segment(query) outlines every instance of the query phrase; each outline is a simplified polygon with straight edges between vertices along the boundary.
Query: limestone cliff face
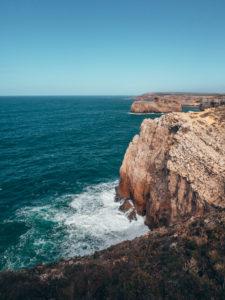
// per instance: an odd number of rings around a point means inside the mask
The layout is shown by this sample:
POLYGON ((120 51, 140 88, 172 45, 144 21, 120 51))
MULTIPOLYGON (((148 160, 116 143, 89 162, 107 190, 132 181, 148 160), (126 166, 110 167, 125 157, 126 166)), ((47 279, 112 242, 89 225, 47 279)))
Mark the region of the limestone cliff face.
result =
POLYGON ((182 111, 182 107, 180 103, 176 101, 170 101, 170 102, 162 100, 156 100, 154 101, 136 101, 132 104, 131 108, 131 112, 138 113, 161 113, 178 112, 182 111))
POLYGON ((190 217, 194 215, 201 215, 211 206, 225 207, 225 107, 215 108, 198 113, 172 113, 153 120, 149 119, 144 120, 141 126, 140 135, 136 135, 127 150, 120 171, 120 181, 118 189, 118 197, 125 199, 132 199, 138 213, 146 216, 146 222, 151 228, 163 225, 168 225, 184 218, 190 217))

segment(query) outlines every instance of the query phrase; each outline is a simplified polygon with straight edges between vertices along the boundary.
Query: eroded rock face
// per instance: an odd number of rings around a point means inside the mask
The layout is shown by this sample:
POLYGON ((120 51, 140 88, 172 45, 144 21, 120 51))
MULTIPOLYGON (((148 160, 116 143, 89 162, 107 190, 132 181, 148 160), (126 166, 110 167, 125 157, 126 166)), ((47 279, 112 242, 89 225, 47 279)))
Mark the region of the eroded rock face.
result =
POLYGON ((146 216, 146 223, 151 228, 170 224, 185 218, 195 215, 201 215, 211 206, 225 207, 225 107, 215 108, 198 113, 172 113, 153 120, 149 119, 144 120, 141 126, 140 135, 136 135, 127 150, 120 171, 120 181, 118 189, 118 196, 123 199, 132 199, 138 213, 146 216))
POLYGON ((180 103, 176 101, 173 101, 167 102, 163 100, 157 100, 155 101, 136 101, 132 104, 131 108, 131 112, 138 113, 162 113, 177 112, 182 111, 182 107, 180 103))

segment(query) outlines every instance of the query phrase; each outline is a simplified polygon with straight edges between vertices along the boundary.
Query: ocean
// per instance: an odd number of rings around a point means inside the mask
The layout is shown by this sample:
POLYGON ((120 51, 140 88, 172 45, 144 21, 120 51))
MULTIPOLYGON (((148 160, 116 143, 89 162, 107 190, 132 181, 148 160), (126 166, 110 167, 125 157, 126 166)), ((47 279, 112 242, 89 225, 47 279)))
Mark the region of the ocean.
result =
POLYGON ((123 96, 100 96, 78 97, 66 96, 46 97, 0 97, 0 247, 0 269, 16 269, 33 266, 37 264, 53 262, 60 259, 89 254, 117 243, 143 234, 149 230, 144 224, 144 220, 141 216, 135 221, 130 222, 123 213, 118 210, 119 204, 114 201, 115 188, 118 183, 120 167, 127 147, 133 136, 138 133, 141 122, 145 117, 154 118, 158 115, 138 115, 128 114, 133 99, 123 96))

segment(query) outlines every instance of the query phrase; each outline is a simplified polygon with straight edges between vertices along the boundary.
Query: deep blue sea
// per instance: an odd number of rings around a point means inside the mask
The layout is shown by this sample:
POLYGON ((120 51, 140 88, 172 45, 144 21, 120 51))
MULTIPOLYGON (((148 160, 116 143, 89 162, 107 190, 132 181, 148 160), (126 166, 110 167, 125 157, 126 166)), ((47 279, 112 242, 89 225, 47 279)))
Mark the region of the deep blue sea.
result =
POLYGON ((73 256, 89 254, 124 240, 133 238, 147 231, 141 216, 137 221, 129 222, 125 215, 118 211, 119 204, 114 202, 115 188, 118 182, 120 166, 126 149, 134 134, 138 133, 141 122, 146 117, 156 117, 156 115, 138 115, 128 114, 132 100, 128 97, 83 97, 0 97, 0 269, 30 267, 37 264, 55 261, 73 256))

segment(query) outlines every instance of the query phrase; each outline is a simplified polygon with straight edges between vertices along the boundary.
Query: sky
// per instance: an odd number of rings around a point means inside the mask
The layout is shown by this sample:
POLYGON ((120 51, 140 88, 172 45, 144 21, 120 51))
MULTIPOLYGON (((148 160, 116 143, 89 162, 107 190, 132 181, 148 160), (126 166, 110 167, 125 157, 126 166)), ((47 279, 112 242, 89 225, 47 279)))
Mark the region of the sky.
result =
POLYGON ((219 0, 45 0, 0 0, 0 95, 136 95, 148 92, 166 91, 209 92, 225 92, 225 0, 219 0))

